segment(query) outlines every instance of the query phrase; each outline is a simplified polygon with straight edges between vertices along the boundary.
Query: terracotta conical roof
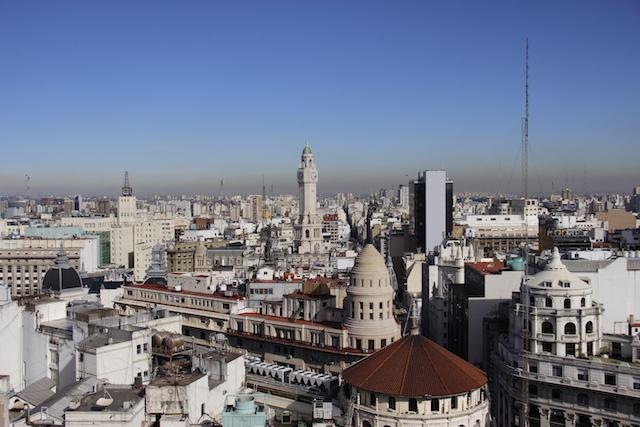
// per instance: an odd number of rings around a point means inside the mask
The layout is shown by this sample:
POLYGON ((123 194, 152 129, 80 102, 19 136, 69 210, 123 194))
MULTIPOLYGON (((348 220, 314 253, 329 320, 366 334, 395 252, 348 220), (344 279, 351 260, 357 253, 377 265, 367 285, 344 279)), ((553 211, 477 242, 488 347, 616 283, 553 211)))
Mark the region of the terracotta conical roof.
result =
POLYGON ((408 335, 364 359, 344 371, 343 376, 346 382, 360 389, 392 396, 404 397, 443 396, 462 394, 481 387, 487 383, 487 378, 484 372, 430 340, 420 335, 408 335))

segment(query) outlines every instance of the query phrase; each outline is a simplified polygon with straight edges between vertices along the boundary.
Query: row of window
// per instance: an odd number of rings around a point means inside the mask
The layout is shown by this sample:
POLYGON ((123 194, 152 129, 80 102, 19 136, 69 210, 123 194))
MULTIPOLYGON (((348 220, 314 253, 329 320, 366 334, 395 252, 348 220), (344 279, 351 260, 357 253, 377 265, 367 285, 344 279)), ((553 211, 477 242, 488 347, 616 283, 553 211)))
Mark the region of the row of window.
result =
MULTIPOLYGON (((613 386, 617 385, 617 378, 616 374, 610 373, 604 373, 604 384, 613 386)), ((577 368, 577 380, 582 381, 589 381, 589 370, 586 368, 577 368)), ((564 373, 563 366, 557 365, 552 365, 552 375, 556 377, 564 378, 564 373)), ((529 372, 534 373, 538 373, 538 365, 535 363, 529 363, 529 372)), ((636 390, 640 390, 640 378, 634 378, 633 383, 633 388, 636 390)))
MULTIPOLYGON (((565 298, 563 301, 563 309, 572 309, 572 303, 570 298, 565 298)), ((544 307, 549 308, 553 308, 553 299, 547 296, 544 300, 544 307)), ((534 297, 530 296, 529 302, 532 307, 536 306, 534 297)), ((586 299, 583 297, 580 302, 580 307, 586 307, 586 299)), ((544 282, 549 284, 552 282, 544 282)))
MULTIPOLYGON (((543 334, 554 334, 554 327, 552 323, 548 321, 544 321, 541 326, 543 334)), ((571 322, 565 324, 564 329, 564 335, 576 335, 576 325, 571 322)), ((593 333, 593 321, 588 321, 585 325, 585 333, 593 333)))
MULTIPOLYGON (((590 402, 590 398, 588 394, 583 393, 579 393, 576 398, 576 402, 579 406, 583 406, 587 407, 596 403, 594 402, 590 402)), ((612 398, 605 398, 603 402, 605 411, 617 411, 618 407, 617 401, 612 398)), ((551 399, 559 401, 563 401, 563 395, 561 390, 555 388, 551 390, 551 399)), ((532 383, 529 387, 529 395, 535 397, 539 396, 539 391, 537 386, 532 383)), ((640 403, 635 403, 633 406, 633 415, 640 415, 640 403)))
MULTIPOLYGON (((198 298, 170 295, 170 294, 151 292, 136 292, 135 298, 146 300, 161 301, 169 303, 177 303, 202 307, 205 308, 216 308, 219 303, 216 301, 206 298, 198 298)), ((222 303, 222 309, 226 310, 230 309, 230 303, 222 303)), ((133 297, 135 293, 131 290, 127 290, 127 295, 133 297)))

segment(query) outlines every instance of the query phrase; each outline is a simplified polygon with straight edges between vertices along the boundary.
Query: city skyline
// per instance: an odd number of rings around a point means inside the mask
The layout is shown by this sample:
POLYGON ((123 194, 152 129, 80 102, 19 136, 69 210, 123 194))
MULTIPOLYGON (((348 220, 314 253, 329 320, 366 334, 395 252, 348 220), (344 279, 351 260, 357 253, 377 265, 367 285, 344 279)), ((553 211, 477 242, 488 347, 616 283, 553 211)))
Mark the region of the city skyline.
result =
POLYGON ((295 173, 301 148, 309 141, 318 157, 320 194, 345 192, 364 193, 405 183, 421 169, 445 169, 455 181, 455 191, 520 192, 520 125, 523 101, 524 39, 529 36, 531 52, 530 190, 548 192, 567 186, 582 192, 629 191, 639 181, 632 153, 637 143, 640 60, 635 53, 640 37, 635 28, 640 9, 636 2, 617 2, 615 8, 601 2, 537 3, 533 5, 453 3, 441 4, 405 3, 393 8, 383 3, 252 3, 249 7, 196 1, 188 8, 165 2, 90 4, 74 2, 41 3, 37 9, 18 2, 0 4, 0 43, 11 66, 0 69, 0 88, 6 101, 0 105, 0 136, 7 161, 0 173, 0 195, 24 193, 26 174, 31 177, 32 194, 118 194, 123 169, 129 170, 138 194, 217 194, 220 179, 225 178, 225 193, 260 193, 263 178, 280 193, 295 193, 295 173))

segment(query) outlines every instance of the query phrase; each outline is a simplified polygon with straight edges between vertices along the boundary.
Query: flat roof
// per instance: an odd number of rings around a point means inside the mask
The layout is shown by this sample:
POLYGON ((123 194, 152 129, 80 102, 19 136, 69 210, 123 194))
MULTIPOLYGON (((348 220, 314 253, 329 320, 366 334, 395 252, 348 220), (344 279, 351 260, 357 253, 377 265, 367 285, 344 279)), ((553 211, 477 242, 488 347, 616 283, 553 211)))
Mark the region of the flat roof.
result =
POLYGON ((183 386, 188 385, 198 380, 207 375, 207 374, 198 371, 183 373, 185 372, 180 372, 176 374, 159 375, 150 382, 149 386, 153 387, 176 386, 183 386))
POLYGON ((107 385, 105 394, 104 389, 100 389, 95 393, 87 395, 81 399, 79 407, 72 412, 100 411, 101 412, 128 412, 131 407, 125 407, 125 402, 133 402, 133 406, 142 399, 142 391, 138 389, 128 388, 112 388, 107 385), (113 400, 109 406, 101 407, 97 405, 98 400, 106 396, 108 399, 109 395, 113 400))

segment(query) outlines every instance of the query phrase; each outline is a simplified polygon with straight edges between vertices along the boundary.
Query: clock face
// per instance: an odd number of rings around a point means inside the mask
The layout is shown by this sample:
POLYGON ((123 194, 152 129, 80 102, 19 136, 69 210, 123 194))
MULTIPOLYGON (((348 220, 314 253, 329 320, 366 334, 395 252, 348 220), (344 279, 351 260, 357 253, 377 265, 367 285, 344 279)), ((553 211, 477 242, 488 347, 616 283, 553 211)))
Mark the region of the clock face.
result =
POLYGON ((318 176, 316 171, 312 171, 311 174, 311 179, 315 181, 315 179, 316 181, 318 176))
POLYGON ((297 176, 298 180, 302 180, 303 178, 303 173, 302 171, 298 171, 297 176))

